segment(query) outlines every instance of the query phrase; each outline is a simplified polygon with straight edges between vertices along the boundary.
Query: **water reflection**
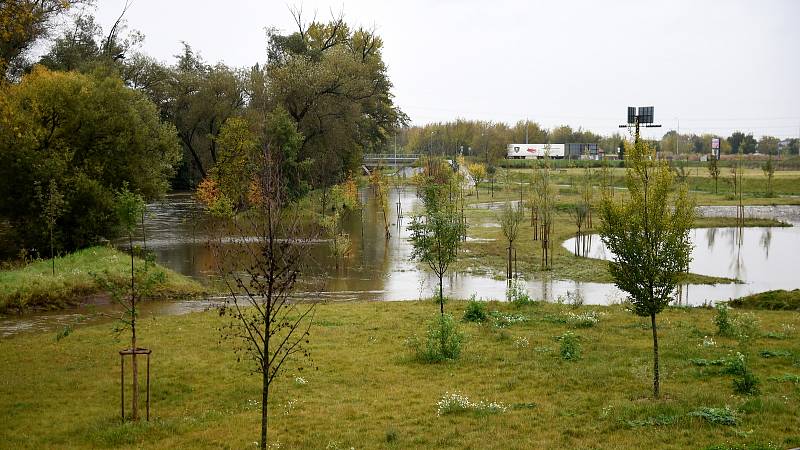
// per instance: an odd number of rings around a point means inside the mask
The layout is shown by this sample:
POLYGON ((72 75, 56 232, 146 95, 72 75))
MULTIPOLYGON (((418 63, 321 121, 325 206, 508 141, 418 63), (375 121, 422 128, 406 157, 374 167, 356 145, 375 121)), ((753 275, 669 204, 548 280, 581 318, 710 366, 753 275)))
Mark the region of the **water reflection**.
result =
MULTIPOLYGON (((352 241, 353 252, 336 271, 327 243, 315 244, 305 276, 322 284, 325 297, 332 300, 398 300, 430 297, 437 282, 436 278, 410 260, 412 249, 408 239, 407 225, 414 210, 420 206, 414 188, 401 186, 389 189, 390 219, 393 232, 388 240, 384 237, 383 220, 371 189, 362 189, 360 195, 364 206, 362 210, 344 217, 344 226, 352 241)), ((800 238, 796 227, 788 228, 716 228, 692 230, 691 237, 695 247, 690 271, 715 276, 742 279, 746 284, 685 286, 677 295, 679 303, 696 305, 769 289, 795 288, 800 284, 792 269, 800 238), (718 235, 724 236, 725 245, 720 246, 718 235)), ((214 262, 196 223, 196 207, 188 196, 177 195, 160 205, 151 205, 156 219, 150 221, 148 243, 155 251, 158 261, 182 273, 202 279, 213 273, 214 262)), ((528 278, 527 287, 533 297, 554 300, 570 291, 580 291, 587 303, 601 304, 622 299, 625 295, 611 284, 578 282, 559 279, 555 276, 528 278)), ((447 277, 445 285, 447 295, 464 298, 476 293, 481 297, 501 299, 505 297, 505 281, 483 276, 453 273, 447 277)), ((587 235, 578 242, 570 239, 563 244, 566 248, 594 258, 609 259, 611 255, 597 236, 587 235)), ((773 216, 800 222, 800 207, 760 207, 747 210, 749 216, 773 216)), ((736 213, 733 208, 718 207, 700 208, 701 214, 725 215, 736 213)), ((475 205, 479 208, 496 208, 502 202, 475 205)))
MULTIPOLYGON (((345 231, 350 235, 353 250, 337 271, 327 242, 314 242, 305 274, 307 291, 300 294, 332 301, 361 300, 406 300, 430 297, 437 285, 437 278, 410 260, 412 248, 408 240, 408 218, 420 204, 412 187, 397 187, 389 190, 389 208, 392 231, 389 240, 385 238, 381 214, 370 188, 360 192, 365 208, 344 218, 345 231)), ((695 246, 690 270, 697 273, 743 279, 744 284, 698 285, 685 286, 677 293, 676 304, 699 305, 773 289, 793 289, 800 286, 794 263, 800 246, 800 234, 797 227, 785 228, 746 228, 739 234, 732 228, 692 230, 691 237, 695 246)), ((197 206, 188 194, 174 194, 162 203, 149 205, 150 217, 147 224, 147 247, 154 251, 158 262, 180 273, 203 280, 216 274, 214 254, 206 243, 208 239, 203 230, 207 228, 197 206)), ((560 279, 556 273, 545 276, 525 277, 524 284, 532 298, 555 301, 570 294, 579 294, 587 304, 608 304, 623 301, 626 295, 612 284, 579 282, 560 279)), ((457 298, 467 298, 473 294, 489 299, 505 299, 506 280, 471 274, 449 273, 445 280, 445 295, 457 298)), ((22 329, 51 329, 87 316, 88 312, 80 308, 66 311, 39 313, 21 318, 0 318, 0 336, 13 334, 22 329)), ((143 316, 178 313, 207 308, 216 302, 212 298, 206 302, 152 302, 143 316)), ((748 209, 748 216, 772 216, 800 223, 800 207, 748 209)), ((611 255, 598 237, 590 235, 578 246, 584 254, 594 258, 609 259, 611 255)), ((733 208, 714 207, 700 210, 705 214, 723 215, 736 213, 733 208)), ((576 249, 576 242, 568 240, 562 245, 569 250, 576 249)), ((502 202, 476 206, 482 208, 498 208, 502 202)))
MULTIPOLYGON (((682 303, 698 304, 698 290, 704 298, 710 289, 714 290, 709 299, 725 299, 773 289, 796 289, 800 284, 795 262, 797 253, 800 249, 800 229, 795 226, 780 228, 759 227, 755 228, 719 228, 712 232, 710 228, 690 230, 690 238, 693 244, 692 261, 689 268, 690 272, 720 277, 739 279, 744 284, 708 286, 695 285, 679 293, 682 303), (715 238, 719 233, 724 237, 723 245, 715 238)), ((613 256, 599 239, 595 239, 588 253, 589 257, 608 260, 613 256)), ((566 249, 573 249, 574 243, 569 240, 564 243, 566 249)))
POLYGON ((769 250, 771 246, 772 236, 772 228, 765 228, 762 233, 760 240, 761 245, 764 250, 765 254, 765 259, 769 259, 769 250))

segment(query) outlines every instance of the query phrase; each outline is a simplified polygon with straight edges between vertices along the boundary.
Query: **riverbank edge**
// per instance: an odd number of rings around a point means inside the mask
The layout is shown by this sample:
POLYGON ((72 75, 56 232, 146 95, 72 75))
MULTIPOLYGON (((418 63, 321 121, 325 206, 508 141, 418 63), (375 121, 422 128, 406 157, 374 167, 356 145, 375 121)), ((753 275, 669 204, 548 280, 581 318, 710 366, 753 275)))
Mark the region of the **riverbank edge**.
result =
MULTIPOLYGON (((130 265, 130 255, 109 246, 94 246, 55 258, 56 274, 52 274, 53 259, 43 259, 30 262, 21 267, 0 271, 0 314, 9 314, 36 311, 63 309, 83 304, 89 304, 98 296, 109 295, 97 283, 95 276, 104 276, 120 285, 129 283, 130 265)), ((199 298, 211 294, 211 289, 197 281, 156 263, 151 269, 164 273, 164 282, 156 285, 149 298, 163 300, 199 298)), ((142 264, 141 258, 134 258, 136 266, 142 264)))

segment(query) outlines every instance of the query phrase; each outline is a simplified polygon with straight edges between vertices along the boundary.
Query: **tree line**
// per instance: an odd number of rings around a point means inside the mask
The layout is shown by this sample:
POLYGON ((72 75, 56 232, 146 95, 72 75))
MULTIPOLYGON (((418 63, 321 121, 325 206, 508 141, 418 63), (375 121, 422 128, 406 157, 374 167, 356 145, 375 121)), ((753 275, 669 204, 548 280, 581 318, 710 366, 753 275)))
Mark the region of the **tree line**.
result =
POLYGON ((281 159, 289 193, 294 196, 340 183, 359 167, 362 153, 384 148, 408 119, 392 100, 392 85, 382 58, 383 41, 372 29, 350 27, 342 17, 306 22, 298 11, 293 14, 297 28, 289 33, 269 28, 265 37, 267 48, 263 61, 241 68, 206 61, 186 42, 172 63, 161 62, 139 50, 144 36, 126 27, 125 10, 108 29, 98 24, 90 13, 91 0, 13 0, 0 3, 0 121, 0 149, 7 163, 0 167, 0 215, 21 248, 45 248, 52 234, 42 217, 48 203, 46 193, 58 191, 63 200, 54 233, 58 248, 65 251, 83 247, 114 236, 118 223, 112 211, 113 194, 125 184, 151 201, 171 189, 193 189, 206 181, 231 209, 247 208, 247 178, 230 181, 254 172, 243 152, 258 152, 269 144, 285 153, 281 159), (43 41, 51 42, 44 55, 33 59, 31 49, 43 41), (71 19, 68 26, 55 25, 65 18, 71 19))
MULTIPOLYGON (((392 153, 396 148, 399 153, 435 155, 449 157, 460 154, 491 165, 500 159, 505 158, 507 145, 513 143, 536 143, 597 143, 605 154, 619 154, 627 137, 623 132, 603 135, 579 127, 575 129, 567 125, 561 125, 549 129, 534 121, 521 120, 511 125, 503 122, 457 119, 458 120, 403 127, 381 152, 392 153)), ((800 139, 782 139, 766 135, 756 140, 753 134, 736 131, 727 137, 708 133, 698 134, 681 134, 671 129, 659 139, 645 140, 652 149, 662 155, 711 154, 712 139, 719 138, 721 154, 737 154, 741 148, 743 154, 761 153, 767 155, 797 155, 800 150, 800 139)))

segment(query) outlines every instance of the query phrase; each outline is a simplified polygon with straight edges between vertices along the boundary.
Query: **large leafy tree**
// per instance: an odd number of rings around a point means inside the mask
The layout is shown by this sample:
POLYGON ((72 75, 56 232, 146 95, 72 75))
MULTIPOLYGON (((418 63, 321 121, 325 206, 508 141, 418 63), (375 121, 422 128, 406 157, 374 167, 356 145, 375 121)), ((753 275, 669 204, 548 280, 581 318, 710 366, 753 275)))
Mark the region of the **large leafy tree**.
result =
POLYGON ((645 142, 638 140, 626 155, 628 198, 616 201, 607 194, 602 201, 600 234, 604 243, 615 254, 610 264, 610 271, 618 287, 629 294, 629 298, 634 314, 650 318, 652 331, 654 360, 653 391, 655 397, 659 398, 659 361, 656 317, 670 302, 677 284, 688 267, 691 259, 691 245, 688 233, 693 221, 693 203, 688 196, 686 185, 676 187, 673 173, 666 162, 655 160, 653 153, 645 142))
POLYGON ((0 80, 6 80, 13 79, 19 76, 28 63, 26 57, 27 52, 32 48, 37 41, 46 36, 53 29, 53 21, 76 5, 91 3, 91 0, 1 0, 0 5, 0 80))
POLYGON ((173 127, 160 121, 156 108, 144 95, 124 86, 120 78, 56 72, 38 66, 18 84, 3 86, 0 98, 0 187, 0 215, 9 220, 18 235, 20 245, 45 248, 47 232, 42 215, 45 207, 35 194, 54 181, 63 195, 64 207, 58 221, 63 248, 68 250, 88 245, 112 234, 116 219, 113 213, 113 192, 127 181, 132 188, 147 198, 154 198, 165 192, 176 165, 180 160, 180 148, 173 127))
MULTIPOLYGON (((176 126, 185 154, 185 166, 182 170, 183 181, 190 185, 206 177, 211 169, 219 160, 219 151, 217 141, 220 132, 228 119, 241 115, 247 102, 247 79, 242 72, 221 64, 209 65, 185 43, 184 50, 174 67, 169 68, 165 74, 167 79, 160 90, 153 90, 154 99, 159 103, 164 117, 176 126)), ((161 68, 151 64, 149 71, 144 68, 142 74, 157 80, 161 68)))
POLYGON ((313 161, 313 174, 316 187, 327 187, 342 181, 347 174, 357 169, 363 153, 382 149, 393 135, 396 126, 407 119, 392 102, 391 83, 381 54, 383 42, 373 31, 361 28, 353 30, 340 18, 324 23, 313 21, 307 24, 297 14, 298 32, 286 35, 270 33, 268 54, 269 58, 265 76, 270 84, 270 101, 282 106, 296 123, 303 137, 299 158, 313 161))

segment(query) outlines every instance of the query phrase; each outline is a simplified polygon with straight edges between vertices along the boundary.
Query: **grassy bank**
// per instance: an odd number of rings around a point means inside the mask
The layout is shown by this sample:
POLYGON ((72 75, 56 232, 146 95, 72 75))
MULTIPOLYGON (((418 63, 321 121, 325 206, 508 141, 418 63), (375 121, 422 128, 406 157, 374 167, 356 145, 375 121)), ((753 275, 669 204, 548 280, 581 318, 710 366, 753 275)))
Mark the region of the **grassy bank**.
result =
MULTIPOLYGON (((89 295, 100 293, 94 274, 101 274, 108 270, 109 277, 119 283, 129 283, 130 265, 129 255, 109 247, 91 247, 55 259, 56 274, 52 275, 52 259, 38 260, 16 269, 0 271, 0 313, 12 310, 29 309, 55 309, 79 302, 89 295)), ((165 282, 157 286, 154 293, 154 297, 175 297, 201 294, 205 290, 201 283, 157 265, 156 269, 165 273, 165 282)))
POLYGON ((792 291, 778 290, 764 292, 732 300, 730 304, 735 307, 745 309, 779 310, 792 311, 800 311, 800 289, 790 290, 792 291))
MULTIPOLYGON (((760 396, 734 395, 731 375, 723 374, 723 367, 697 364, 727 358, 740 349, 734 339, 716 336, 712 309, 671 309, 659 315, 663 400, 651 400, 652 353, 649 323, 617 307, 573 307, 542 303, 523 307, 491 303, 488 307, 528 319, 505 328, 469 323, 460 324, 467 340, 460 360, 434 365, 417 362, 404 342, 409 336, 424 334, 424 323, 435 315, 439 308, 429 301, 320 305, 310 339, 312 358, 301 373, 293 364, 281 376, 271 399, 270 432, 283 448, 682 448, 727 448, 736 444, 756 448, 787 448, 800 445, 798 406, 800 396, 800 317, 796 313, 755 311, 759 332, 747 351, 751 370, 760 380, 760 396), (459 392, 474 402, 502 402, 508 410, 495 414, 468 411, 437 416, 437 403, 446 392, 459 392), (572 330, 578 337, 581 359, 567 362, 560 357, 560 343, 554 338, 572 330), (600 320, 590 328, 579 328, 571 315, 592 313, 600 320), (714 423, 714 415, 728 406, 734 425, 714 423)), ((0 341, 0 442, 10 448, 252 448, 259 432, 259 382, 245 362, 237 363, 232 341, 221 341, 217 330, 224 319, 211 312, 143 320, 139 324, 140 343, 153 350, 153 419, 150 423, 121 424, 119 420, 119 357, 116 352, 125 344, 115 339, 109 325, 82 327, 58 342, 53 334, 23 335, 0 341)), ((460 319, 466 303, 450 301, 445 308, 460 319)))

